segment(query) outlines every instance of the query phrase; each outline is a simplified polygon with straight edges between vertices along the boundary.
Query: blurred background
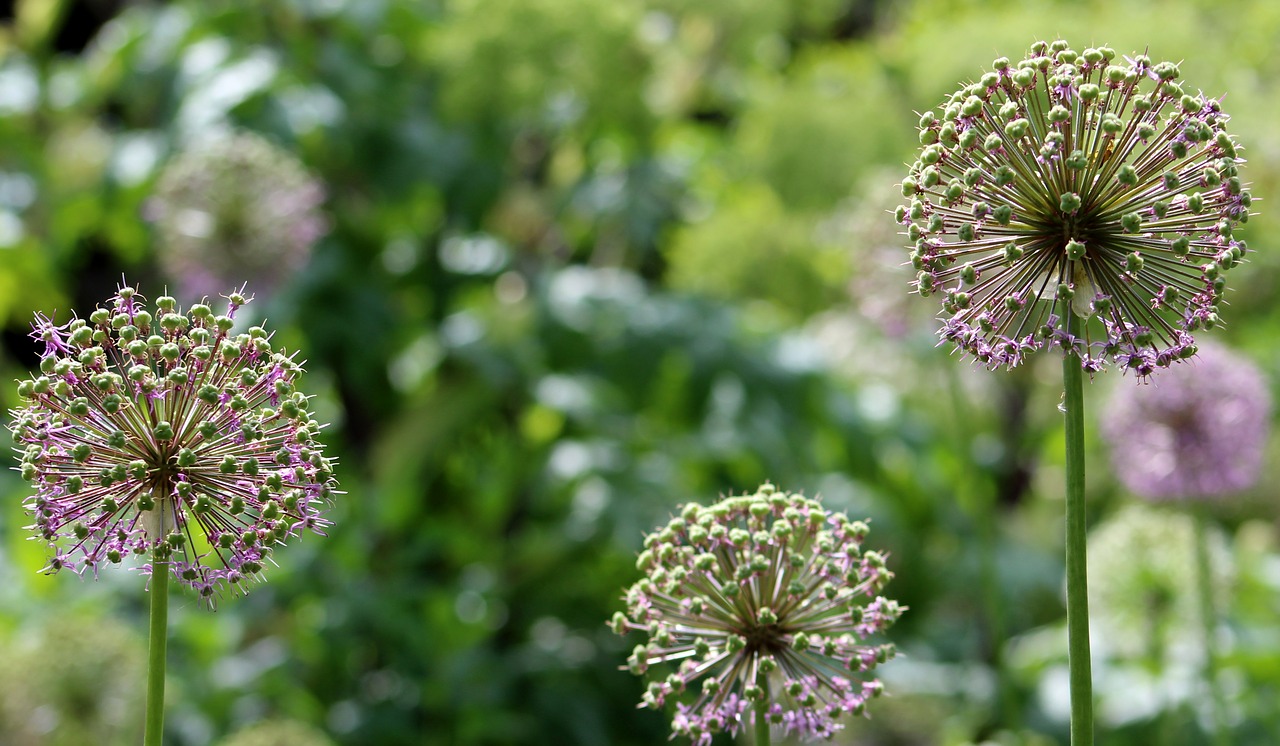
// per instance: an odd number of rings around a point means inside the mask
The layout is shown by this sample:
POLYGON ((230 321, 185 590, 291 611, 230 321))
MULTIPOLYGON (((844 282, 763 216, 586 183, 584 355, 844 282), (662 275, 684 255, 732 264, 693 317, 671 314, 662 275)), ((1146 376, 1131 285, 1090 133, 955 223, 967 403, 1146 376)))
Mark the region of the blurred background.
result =
MULTIPOLYGON (((1016 372, 984 372, 934 346, 934 302, 911 296, 892 213, 904 164, 915 158, 917 115, 1004 55, 1018 60, 1038 37, 1180 61, 1185 86, 1224 98, 1261 213, 1236 233, 1252 246, 1251 265, 1232 273, 1226 329, 1210 334, 1277 379, 1280 331, 1280 215, 1270 209, 1280 173, 1280 4, 1262 0, 1149 0, 981 2, 961 0, 320 0, 202 1, 21 0, 5 6, 0 42, 0 381, 25 377, 38 358, 27 332, 33 312, 85 315, 126 277, 147 296, 218 294, 248 282, 253 312, 302 358, 342 487, 331 535, 282 550, 267 582, 209 612, 187 594, 173 598, 167 743, 180 746, 275 744, 663 744, 671 714, 636 709, 644 683, 619 669, 634 643, 607 630, 644 535, 684 502, 751 490, 767 479, 872 523, 869 546, 888 552, 896 578, 887 593, 911 609, 890 633, 903 655, 881 670, 889 694, 835 739, 846 745, 1066 744, 1067 698, 1062 559, 1062 449, 1059 358, 1050 355, 1016 372)), ((137 573, 45 577, 46 547, 28 539, 24 483, 8 469, 0 478, 0 743, 130 745, 140 738, 146 596, 137 573)), ((1207 696, 1198 677, 1199 641, 1180 600, 1195 591, 1184 513, 1143 504, 1121 486, 1095 416, 1135 380, 1110 371, 1088 386, 1091 582, 1100 589, 1093 611, 1136 637, 1094 630, 1100 744, 1208 744, 1207 696), (1140 541, 1169 551, 1131 552, 1140 541)), ((1259 486, 1211 504, 1229 744, 1280 743, 1280 545, 1277 541, 1276 467, 1266 466, 1259 486)), ((14 386, 1 387, 5 408, 17 405, 14 386)))

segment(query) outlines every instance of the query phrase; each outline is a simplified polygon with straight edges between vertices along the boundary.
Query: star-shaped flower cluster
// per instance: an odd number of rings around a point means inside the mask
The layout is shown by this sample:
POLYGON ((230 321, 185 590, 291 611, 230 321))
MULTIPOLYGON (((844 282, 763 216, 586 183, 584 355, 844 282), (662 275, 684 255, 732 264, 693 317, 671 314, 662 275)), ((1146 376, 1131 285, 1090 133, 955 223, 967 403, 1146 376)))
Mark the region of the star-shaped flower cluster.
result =
POLYGON ((38 372, 17 386, 25 405, 10 412, 10 427, 21 459, 20 472, 35 488, 25 504, 36 520, 32 528, 54 551, 47 570, 97 573, 102 566, 124 563, 130 556, 167 562, 174 575, 210 601, 219 587, 243 588, 244 581, 258 578, 275 547, 307 530, 321 534, 329 522, 321 516, 336 486, 331 464, 316 439, 322 427, 312 418, 307 396, 295 388, 302 371, 291 355, 273 349, 271 335, 259 326, 233 335, 235 312, 249 300, 238 292, 228 294, 225 314, 216 314, 207 304, 194 304, 184 313, 172 297, 159 297, 151 310, 133 287, 121 287, 105 306, 61 325, 38 315, 32 336, 45 345, 38 372))
POLYGON ((1196 353, 1192 332, 1217 325, 1226 272, 1241 262, 1247 249, 1233 230, 1248 219, 1252 198, 1238 172, 1241 147, 1225 130, 1229 118, 1218 100, 1183 88, 1178 65, 1138 55, 1121 59, 1106 47, 1075 51, 1062 41, 1035 43, 1023 61, 996 59, 990 72, 952 94, 938 111, 925 112, 918 122, 922 149, 901 187, 906 201, 895 214, 909 241, 919 294, 940 296, 946 316, 941 336, 989 367, 1017 366, 1031 353, 1051 345, 1080 356, 1091 373, 1111 362, 1144 376, 1196 353))
POLYGON ((735 733, 762 710, 771 724, 791 734, 809 738, 830 738, 841 726, 837 720, 843 713, 862 714, 867 701, 883 692, 881 683, 867 675, 895 653, 892 644, 868 644, 867 639, 885 631, 903 611, 896 602, 877 595, 892 576, 881 554, 860 549, 869 528, 800 495, 779 492, 766 483, 756 494, 728 498, 709 507, 689 503, 665 528, 647 537, 636 567, 646 574, 626 594, 627 612, 614 614, 613 627, 619 635, 634 630, 647 632, 649 642, 636 646, 628 664, 636 675, 655 674, 659 664, 675 664, 665 676, 652 676, 641 706, 660 709, 673 700, 678 704, 672 730, 703 746, 719 731, 735 733))

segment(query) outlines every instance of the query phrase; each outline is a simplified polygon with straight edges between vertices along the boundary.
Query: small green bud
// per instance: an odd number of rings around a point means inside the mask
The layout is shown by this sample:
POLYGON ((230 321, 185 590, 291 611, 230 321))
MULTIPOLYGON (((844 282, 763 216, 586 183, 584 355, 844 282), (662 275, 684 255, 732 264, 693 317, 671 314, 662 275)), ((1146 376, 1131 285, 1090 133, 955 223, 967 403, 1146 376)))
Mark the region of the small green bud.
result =
POLYGON ((1005 125, 1004 131, 1006 135, 1015 140, 1019 139, 1025 136, 1030 126, 1030 122, 1024 118, 1020 118, 1012 121, 1005 125))

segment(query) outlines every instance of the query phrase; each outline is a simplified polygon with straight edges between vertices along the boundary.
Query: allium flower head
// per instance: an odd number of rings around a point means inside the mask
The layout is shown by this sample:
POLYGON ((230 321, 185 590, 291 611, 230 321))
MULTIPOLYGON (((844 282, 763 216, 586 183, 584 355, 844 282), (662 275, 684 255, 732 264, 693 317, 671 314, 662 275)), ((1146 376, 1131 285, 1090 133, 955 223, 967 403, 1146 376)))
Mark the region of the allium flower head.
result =
POLYGON ((780 492, 766 484, 756 494, 728 498, 709 507, 689 504, 665 528, 647 537, 636 567, 646 574, 626 594, 627 612, 614 614, 613 629, 621 635, 632 629, 648 632, 648 642, 637 646, 627 662, 635 675, 653 673, 641 706, 660 709, 670 701, 678 703, 672 730, 700 745, 709 744, 715 731, 737 732, 760 705, 766 706, 769 722, 796 736, 828 738, 841 727, 836 719, 843 713, 861 714, 867 700, 882 693, 881 683, 865 675, 894 654, 892 644, 866 644, 866 638, 884 631, 901 613, 898 604, 877 594, 892 577, 881 554, 860 550, 868 525, 826 510, 816 501, 780 492), (663 663, 676 663, 662 676, 652 670, 663 663))
POLYGON ((39 372, 17 386, 25 405, 11 412, 10 427, 21 458, 20 471, 36 490, 25 504, 36 520, 32 527, 53 551, 48 571, 93 572, 131 557, 168 559, 174 575, 209 600, 220 587, 238 587, 259 576, 274 547, 307 530, 322 533, 328 522, 320 515, 335 485, 331 465, 316 439, 321 427, 311 416, 307 396, 294 388, 302 372, 292 356, 273 349, 271 335, 258 326, 232 336, 236 311, 249 300, 237 291, 227 295, 226 314, 218 315, 206 304, 194 304, 185 314, 172 297, 157 297, 152 311, 133 287, 121 287, 105 307, 61 325, 39 315, 31 336, 45 344, 39 372))
POLYGON ((271 293, 305 262, 315 241, 327 232, 327 221, 319 209, 325 195, 322 186, 295 157, 257 134, 240 132, 197 144, 174 157, 161 174, 146 210, 158 228, 160 264, 177 286, 179 298, 185 301, 215 295, 227 288, 250 282, 261 292, 271 293))
POLYGON ((1257 482, 1269 434, 1271 402, 1268 387, 1260 371, 1250 362, 1216 345, 1205 345, 1195 359, 1160 377, 1149 386, 1123 387, 1115 392, 1103 418, 1103 433, 1110 444, 1115 473, 1130 491, 1147 499, 1180 501, 1210 498, 1247 489, 1257 482))
POLYGON ((920 116, 921 152, 901 186, 907 201, 895 214, 911 243, 918 292, 941 296, 946 320, 940 336, 989 367, 1016 366, 1030 353, 1051 345, 1079 354, 1087 371, 1100 370, 1108 361, 1146 376, 1194 353, 1193 331, 1219 324, 1218 303, 1225 286, 1225 272, 1241 262, 1247 248, 1232 231, 1248 219, 1251 197, 1237 172, 1241 148, 1225 129, 1228 119, 1219 102, 1181 84, 1178 65, 1141 56, 1119 58, 1107 47, 1076 52, 1062 41, 1036 43, 1022 62, 995 59, 991 71, 952 94, 938 111, 920 116))

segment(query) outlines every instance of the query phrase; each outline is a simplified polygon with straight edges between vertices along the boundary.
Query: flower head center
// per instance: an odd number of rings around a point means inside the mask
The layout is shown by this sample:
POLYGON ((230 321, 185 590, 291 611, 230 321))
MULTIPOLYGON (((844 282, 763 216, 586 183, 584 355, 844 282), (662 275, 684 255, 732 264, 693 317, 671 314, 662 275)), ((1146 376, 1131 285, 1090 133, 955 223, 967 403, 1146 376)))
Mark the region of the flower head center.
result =
POLYGON ((772 655, 780 652, 788 646, 783 638, 783 630, 778 623, 764 624, 754 623, 747 626, 745 630, 746 650, 749 654, 762 655, 772 655))

